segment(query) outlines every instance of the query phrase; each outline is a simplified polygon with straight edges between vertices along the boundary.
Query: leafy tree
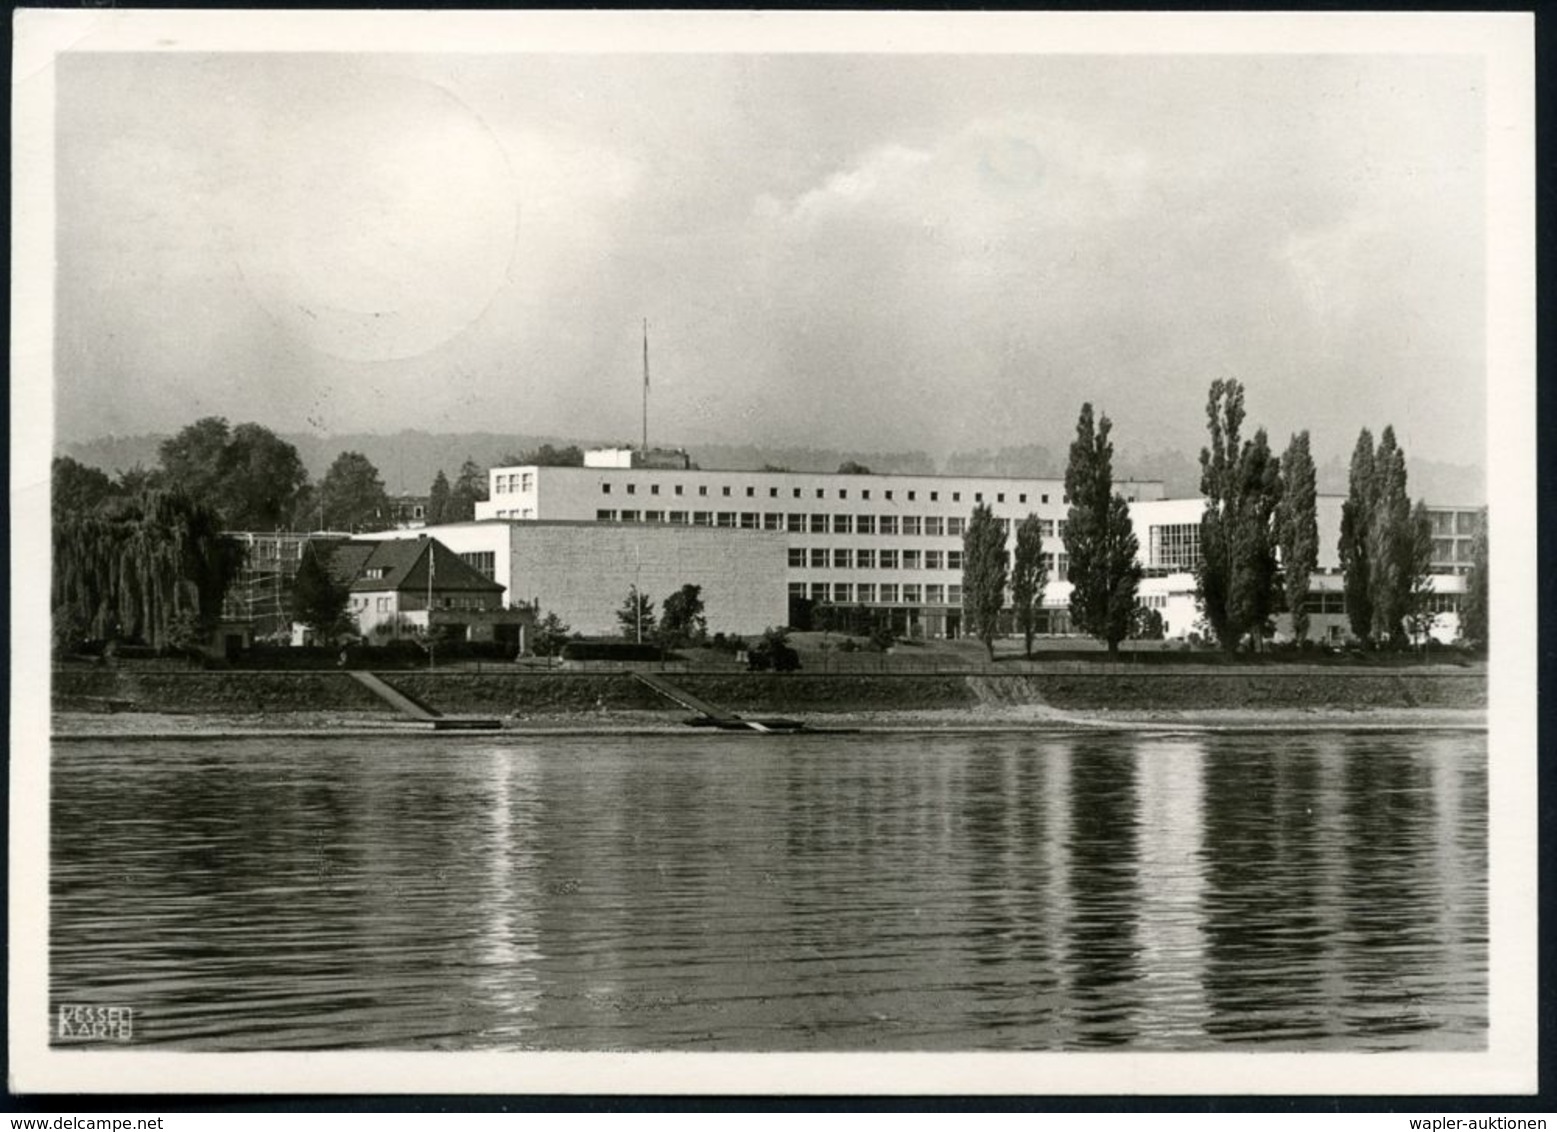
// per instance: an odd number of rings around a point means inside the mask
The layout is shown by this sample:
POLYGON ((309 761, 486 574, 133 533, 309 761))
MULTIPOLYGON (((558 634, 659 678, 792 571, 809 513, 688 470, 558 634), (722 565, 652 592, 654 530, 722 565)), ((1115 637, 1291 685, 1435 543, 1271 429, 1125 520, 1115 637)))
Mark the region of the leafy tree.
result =
POLYGON ((1406 596, 1406 606, 1403 619, 1412 637, 1424 646, 1437 616, 1432 606, 1431 567, 1433 555, 1432 522, 1424 501, 1419 500, 1412 508, 1405 531, 1401 534, 1399 544, 1406 596))
POLYGON ((1117 655, 1119 643, 1129 632, 1142 571, 1137 559, 1138 546, 1125 499, 1113 491, 1111 422, 1105 414, 1095 425, 1091 403, 1083 403, 1065 475, 1066 494, 1070 501, 1063 544, 1070 558, 1069 579, 1073 586, 1069 605, 1072 624, 1106 644, 1110 655, 1117 655))
POLYGON ((158 469, 147 469, 139 464, 121 472, 116 483, 116 493, 120 496, 131 497, 162 489, 166 486, 164 474, 158 469))
POLYGON ((616 614, 623 638, 628 641, 649 641, 653 639, 656 626, 656 617, 654 603, 647 594, 641 593, 635 586, 630 589, 623 605, 616 614))
POLYGON ((228 448, 231 438, 227 420, 220 417, 205 417, 187 426, 159 445, 160 469, 169 480, 191 496, 218 506, 221 498, 228 460, 228 448))
POLYGON ((839 466, 837 474, 848 475, 872 475, 870 467, 851 459, 845 461, 839 466))
POLYGON ((1291 617, 1293 639, 1300 642, 1308 637, 1309 620, 1306 604, 1312 575, 1318 567, 1317 493, 1315 467, 1310 450, 1309 433, 1305 430, 1293 436, 1281 460, 1282 490, 1276 521, 1284 594, 1291 617))
POLYGON ((1471 569, 1466 579, 1466 589, 1460 613, 1459 630, 1461 638, 1474 647, 1483 648, 1487 647, 1490 615, 1489 598, 1489 567, 1488 512, 1483 508, 1473 544, 1471 569))
POLYGON ((658 636, 661 644, 667 647, 679 647, 703 641, 707 637, 706 622, 700 585, 685 584, 677 591, 669 595, 662 604, 658 629, 658 636))
POLYGON ((318 639, 326 639, 350 629, 351 620, 347 612, 350 595, 349 585, 334 576, 331 570, 333 546, 311 540, 306 545, 294 580, 292 594, 294 619, 310 628, 318 639))
POLYGON ((978 504, 974 510, 963 536, 963 604, 968 630, 985 644, 990 660, 993 660, 993 641, 997 633, 999 614, 1003 604, 1008 574, 1005 531, 987 504, 978 504))
POLYGON ((1413 508, 1408 494, 1405 454, 1396 441, 1392 427, 1385 427, 1375 448, 1367 428, 1361 431, 1352 459, 1348 498, 1342 509, 1341 555, 1350 628, 1366 645, 1387 644, 1399 647, 1409 642, 1414 621, 1427 601, 1427 578, 1431 556, 1431 530, 1424 507, 1413 508))
POLYGON ((439 469, 430 489, 426 519, 427 525, 436 525, 444 522, 449 506, 451 491, 449 482, 442 469, 439 469))
POLYGON ((218 514, 175 489, 113 501, 100 512, 63 516, 54 521, 51 607, 71 633, 83 639, 143 641, 156 648, 169 648, 176 639, 187 639, 193 627, 208 636, 219 620, 223 598, 243 563, 243 547, 223 535, 218 514))
POLYGON ((1345 603, 1351 632, 1366 645, 1372 641, 1374 619, 1371 548, 1369 534, 1373 526, 1374 505, 1376 494, 1373 439, 1369 429, 1362 428, 1351 457, 1347 500, 1343 504, 1339 548, 1340 562, 1343 570, 1345 603))
POLYGON ((570 639, 571 628, 554 612, 549 612, 536 623, 532 638, 532 652, 538 656, 550 658, 560 655, 570 639))
POLYGON ((774 473, 788 473, 793 470, 786 466, 769 463, 764 463, 759 470, 763 472, 774 473))
POLYGON ((1368 536, 1369 556, 1373 566, 1370 576, 1374 639, 1398 646, 1402 643, 1413 600, 1411 505, 1407 490, 1407 477, 1404 452, 1397 444, 1392 426, 1385 426, 1374 454, 1374 499, 1368 536))
POLYGON ((1158 610, 1138 604, 1133 612, 1130 635, 1131 639, 1148 640, 1162 640, 1165 634, 1163 617, 1158 610))
POLYGON ((462 465, 451 491, 442 521, 448 523, 472 521, 475 516, 475 504, 488 499, 486 471, 468 457, 462 465))
POLYGON ((166 647, 173 652, 189 654, 198 652, 207 635, 204 631, 199 618, 195 611, 185 608, 172 615, 169 619, 166 632, 166 647))
POLYGON ((226 419, 206 416, 162 443, 159 450, 162 480, 213 506, 230 529, 268 530, 280 526, 292 516, 300 493, 307 482, 306 470, 295 448, 259 424, 243 423, 230 431, 226 419))
POLYGON ((801 666, 798 652, 788 644, 788 632, 782 627, 769 627, 764 633, 760 641, 748 650, 748 669, 755 671, 775 671, 782 672, 798 670, 801 666))
POLYGON ((348 451, 340 453, 327 472, 320 486, 318 503, 323 527, 349 531, 386 529, 391 525, 388 497, 376 467, 362 453, 348 451))
POLYGON ((1197 570, 1197 588, 1202 611, 1224 649, 1234 651, 1249 633, 1263 634, 1275 605, 1277 564, 1274 516, 1281 497, 1280 461, 1271 453, 1264 429, 1257 430, 1253 440, 1241 441, 1240 432, 1244 418, 1243 387, 1237 380, 1213 381, 1206 409, 1212 445, 1201 450, 1201 489, 1206 502, 1201 524, 1201 561, 1197 570))
POLYGON ((226 488, 217 505, 231 528, 250 530, 276 529, 284 524, 308 479, 306 470, 296 448, 256 423, 242 423, 234 428, 226 456, 226 488))
POLYGON ((577 445, 556 447, 548 443, 521 453, 516 456, 511 454, 505 456, 502 462, 502 466, 566 466, 575 467, 584 466, 584 451, 577 445))
POLYGON ((55 457, 52 463, 52 512, 56 523, 65 517, 85 515, 96 512, 106 503, 121 493, 107 474, 97 468, 82 464, 70 457, 55 457))
POLYGON ((1043 560, 1043 548, 1040 519, 1035 515, 1030 513, 1017 527, 1015 551, 1011 585, 1017 625, 1024 637, 1025 654, 1030 658, 1046 585, 1046 576, 1043 560))

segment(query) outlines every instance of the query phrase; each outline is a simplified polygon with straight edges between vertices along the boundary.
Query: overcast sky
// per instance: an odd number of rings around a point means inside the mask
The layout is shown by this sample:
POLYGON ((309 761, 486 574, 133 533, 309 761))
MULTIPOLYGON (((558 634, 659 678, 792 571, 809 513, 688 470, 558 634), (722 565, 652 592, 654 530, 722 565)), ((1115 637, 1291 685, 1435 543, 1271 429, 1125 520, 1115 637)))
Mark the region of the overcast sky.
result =
POLYGON ((1279 447, 1293 429, 1311 428, 1320 460, 1349 451, 1360 426, 1393 423, 1414 456, 1481 464, 1485 431, 1483 75, 1475 58, 1378 56, 493 56, 76 54, 60 58, 57 93, 57 432, 62 440, 175 429, 207 413, 293 431, 497 430, 606 440, 639 436, 642 318, 652 327, 651 439, 671 443, 726 441, 932 452, 1035 443, 1063 447, 1084 399, 1114 418, 1119 448, 1199 450, 1207 384, 1218 376, 1244 380, 1251 423, 1267 425, 1279 447))

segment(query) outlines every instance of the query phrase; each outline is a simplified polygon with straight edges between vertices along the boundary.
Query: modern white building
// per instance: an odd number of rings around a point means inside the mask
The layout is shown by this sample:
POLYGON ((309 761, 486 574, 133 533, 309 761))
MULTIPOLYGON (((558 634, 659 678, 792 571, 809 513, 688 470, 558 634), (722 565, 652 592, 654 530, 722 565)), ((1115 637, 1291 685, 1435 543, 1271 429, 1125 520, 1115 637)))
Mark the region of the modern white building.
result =
MULTIPOLYGON (((1196 632, 1207 635, 1196 604, 1195 568, 1200 560, 1200 521, 1204 511, 1203 499, 1192 498, 1140 502, 1131 505, 1131 516, 1145 573, 1139 591, 1141 603, 1162 613, 1167 638, 1182 638, 1196 632)), ((1480 518, 1479 508, 1428 506, 1435 534, 1430 586, 1434 594, 1429 607, 1435 618, 1429 633, 1446 644, 1458 636, 1458 613, 1480 518)), ((1338 644, 1350 635, 1340 557, 1340 536, 1343 495, 1320 495, 1317 500, 1317 523, 1320 539, 1317 568, 1310 581, 1307 609, 1310 619, 1309 638, 1338 644)), ((1288 639, 1291 631, 1291 616, 1282 613, 1275 618, 1277 639, 1288 639)))
MULTIPOLYGON (((613 451, 587 454, 585 467, 494 467, 489 474, 489 501, 475 505, 477 520, 589 522, 627 527, 773 534, 781 555, 781 598, 787 621, 791 598, 838 606, 860 605, 886 611, 900 633, 937 637, 961 635, 962 537, 974 506, 986 503, 1005 525, 1014 548, 1014 526, 1031 513, 1042 521, 1051 575, 1045 598, 1053 632, 1066 631, 1069 590, 1062 536, 1068 505, 1061 479, 710 470, 636 466, 613 451)), ((1164 491, 1159 481, 1120 481, 1115 488, 1130 501, 1160 500, 1164 491)), ((445 527, 436 536, 454 545, 445 527)))
MULTIPOLYGON (((767 532, 782 537, 784 594, 788 600, 885 610, 900 633, 937 637, 961 635, 962 536, 974 506, 984 503, 1005 523, 1013 550, 1015 525, 1032 513, 1042 524, 1049 575, 1044 598, 1048 632, 1068 633, 1069 580, 1063 535, 1068 506, 1061 479, 700 470, 682 450, 654 450, 640 457, 632 448, 587 452, 584 467, 499 467, 489 471, 489 501, 477 504, 477 519, 524 523, 548 521, 737 532, 767 532)), ((1173 639, 1206 632, 1194 600, 1202 499, 1165 499, 1161 482, 1124 480, 1115 485, 1130 504, 1145 576, 1140 589, 1141 603, 1160 612, 1173 639)), ((1431 507, 1435 531, 1433 636, 1453 640, 1479 509, 1431 507)), ((1308 604, 1311 637, 1337 641, 1349 635, 1339 557, 1341 496, 1321 496, 1317 504, 1321 546, 1308 604)), ((1290 618, 1277 617, 1278 637, 1290 632, 1290 618)))

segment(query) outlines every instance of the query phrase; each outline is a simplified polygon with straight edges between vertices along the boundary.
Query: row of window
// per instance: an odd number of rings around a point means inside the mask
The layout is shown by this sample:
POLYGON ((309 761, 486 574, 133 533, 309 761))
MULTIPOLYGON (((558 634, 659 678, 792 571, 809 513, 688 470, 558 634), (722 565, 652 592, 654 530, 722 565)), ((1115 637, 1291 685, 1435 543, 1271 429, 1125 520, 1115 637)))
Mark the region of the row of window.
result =
POLYGON ((1480 522, 1480 514, 1476 511, 1433 510, 1429 512, 1433 535, 1450 535, 1471 536, 1476 535, 1480 522))
POLYGON ((1148 531, 1148 563, 1150 567, 1187 570, 1197 567, 1201 559, 1200 538, 1200 523, 1191 523, 1151 525, 1148 531))
POLYGON ((1432 564, 1470 563, 1474 561, 1474 551, 1475 543, 1473 538, 1433 538, 1432 564))
MULTIPOLYGON (((1346 612, 1345 595, 1341 592, 1311 593, 1306 596, 1304 607, 1309 614, 1342 614, 1346 612)), ((1459 612, 1462 595, 1455 593, 1430 593, 1423 596, 1424 612, 1438 614, 1459 612)))
POLYGON ((808 548, 791 547, 788 551, 788 564, 790 568, 835 569, 894 569, 961 570, 963 566, 963 550, 944 551, 934 550, 927 551, 890 549, 808 548))
POLYGON ((495 474, 492 478, 492 490, 493 494, 526 493, 534 491, 534 472, 523 472, 511 474, 495 474))
MULTIPOLYGON (((787 564, 790 569, 929 570, 944 570, 961 571, 964 566, 964 552, 960 550, 951 551, 894 549, 791 547, 788 551, 787 564)), ((1050 577, 1060 581, 1068 580, 1069 555, 1063 552, 1042 554, 1043 567, 1050 577)), ((1011 564, 1011 555, 1008 550, 1005 555, 1008 570, 1011 564)))
POLYGON ((489 551, 477 551, 459 553, 459 558, 489 580, 495 579, 495 552, 489 551))
MULTIPOLYGON (((963 517, 801 513, 628 510, 597 509, 596 521, 660 523, 796 533, 962 538, 966 530, 967 519, 963 517)), ((1063 537, 1066 526, 1065 520, 1040 520, 1044 538, 1063 537)), ((1009 536, 1016 520, 1000 520, 1009 536)), ((500 511, 498 517, 510 517, 500 511)))
POLYGON ((810 583, 793 582, 788 585, 790 597, 807 598, 816 602, 839 604, 919 604, 960 606, 962 602, 962 586, 958 584, 930 584, 926 585, 885 583, 810 583))
MULTIPOLYGON (((457 594, 440 596, 434 599, 434 608, 448 610, 478 611, 489 608, 495 608, 484 595, 457 594)), ((374 597, 353 597, 350 602, 350 608, 355 611, 366 612, 371 608, 377 613, 395 612, 394 595, 378 595, 374 597)))
MULTIPOLYGON (((943 492, 937 489, 926 492, 929 502, 939 502, 943 493, 954 503, 962 502, 964 493, 960 491, 943 492)), ((831 497, 840 500, 849 500, 849 488, 835 488, 831 497)), ((872 499, 872 488, 858 489, 857 499, 866 500, 872 499)), ((722 497, 731 497, 735 494, 731 485, 722 485, 718 494, 722 497)), ((756 486, 744 486, 744 498, 756 498, 758 494, 756 486)), ((612 494, 615 485, 610 481, 601 482, 601 494, 612 494)), ((880 497, 888 501, 894 501, 896 489, 881 490, 880 497)), ((919 492, 914 488, 903 492, 908 502, 917 501, 919 492)), ((661 495, 661 483, 646 484, 650 495, 661 495)), ((637 494, 638 484, 631 482, 622 485, 629 496, 637 494)), ((1002 504, 1007 501, 1008 492, 993 492, 994 502, 1002 504)), ((806 489, 795 487, 790 490, 794 499, 806 498, 806 489)), ((697 485, 696 495, 703 498, 709 495, 709 485, 697 485)), ((685 493, 685 485, 673 484, 671 494, 682 497, 685 493)), ((829 498, 827 488, 812 489, 816 499, 829 498)), ((985 502, 985 492, 971 492, 975 504, 985 502)), ((1028 504, 1029 493, 1014 493, 1019 504, 1028 504)), ((768 487, 767 497, 780 498, 780 487, 768 487)), ((1049 493, 1040 493, 1039 501, 1044 504, 1050 503, 1049 493)), ((1068 498, 1062 496, 1062 503, 1068 503, 1068 498)))

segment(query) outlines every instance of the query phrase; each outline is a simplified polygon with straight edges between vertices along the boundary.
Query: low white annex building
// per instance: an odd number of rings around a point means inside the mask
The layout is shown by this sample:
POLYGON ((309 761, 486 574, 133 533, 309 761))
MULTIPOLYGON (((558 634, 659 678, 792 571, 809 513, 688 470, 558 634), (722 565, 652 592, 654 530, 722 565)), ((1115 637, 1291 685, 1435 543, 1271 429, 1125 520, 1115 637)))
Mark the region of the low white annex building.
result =
MULTIPOLYGON (((533 606, 541 616, 555 612, 573 631, 592 636, 617 634, 620 627, 616 617, 634 587, 657 604, 686 583, 700 586, 709 631, 751 635, 786 623, 788 612, 784 586, 784 548, 782 537, 774 533, 634 523, 549 521, 480 520, 427 528, 425 533, 441 542, 481 575, 503 585, 509 606, 533 606)), ((361 538, 395 537, 393 531, 361 538)))

